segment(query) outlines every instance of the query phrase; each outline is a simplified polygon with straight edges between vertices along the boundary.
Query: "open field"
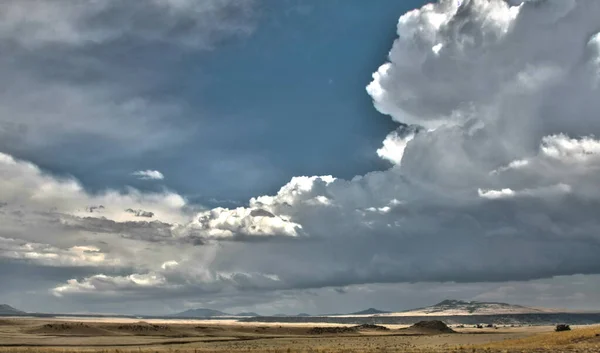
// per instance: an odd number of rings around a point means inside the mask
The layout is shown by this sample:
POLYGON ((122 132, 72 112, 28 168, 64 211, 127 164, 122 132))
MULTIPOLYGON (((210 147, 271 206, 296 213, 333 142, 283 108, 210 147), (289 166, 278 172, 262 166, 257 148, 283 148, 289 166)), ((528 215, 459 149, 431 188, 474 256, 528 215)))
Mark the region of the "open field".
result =
POLYGON ((162 320, 136 321, 132 319, 75 319, 1 318, 0 323, 0 352, 111 352, 273 352, 408 352, 412 351, 431 352, 453 351, 464 352, 600 352, 600 326, 582 326, 566 332, 553 332, 553 327, 547 326, 486 328, 482 329, 466 328, 454 328, 454 333, 435 328, 409 328, 401 326, 378 327, 374 326, 330 325, 318 323, 287 324, 271 323, 239 323, 234 321, 196 320, 162 320))

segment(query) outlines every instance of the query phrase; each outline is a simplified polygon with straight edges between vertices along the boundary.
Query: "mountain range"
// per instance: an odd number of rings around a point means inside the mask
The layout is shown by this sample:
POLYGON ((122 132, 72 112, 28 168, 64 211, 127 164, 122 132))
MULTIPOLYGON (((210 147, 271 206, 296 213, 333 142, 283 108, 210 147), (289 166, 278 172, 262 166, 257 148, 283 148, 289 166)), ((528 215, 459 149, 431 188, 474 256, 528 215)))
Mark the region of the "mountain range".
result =
MULTIPOLYGON (((433 305, 405 311, 395 312, 384 311, 373 308, 344 314, 311 315, 304 313, 293 315, 279 314, 271 316, 280 317, 341 316, 444 316, 467 315, 492 315, 515 314, 556 313, 557 310, 530 307, 497 302, 464 301, 448 299, 433 305)), ((192 309, 179 313, 170 316, 175 317, 200 318, 228 317, 256 317, 262 315, 252 312, 248 312, 233 314, 217 310, 201 308, 199 309, 192 309)))
MULTIPOLYGON (((245 312, 234 314, 218 310, 203 308, 196 309, 191 309, 170 315, 170 317, 191 318, 214 318, 221 317, 225 318, 232 317, 258 317, 263 315, 252 312, 245 312)), ((373 315, 390 313, 386 311, 382 311, 374 308, 369 308, 361 311, 344 314, 340 314, 318 315, 321 316, 340 316, 373 315)), ((274 317, 311 317, 312 315, 305 313, 301 313, 293 315, 283 314, 279 314, 271 315, 274 317)))
MULTIPOLYGON (((373 308, 369 308, 365 310, 342 314, 313 315, 302 313, 295 315, 281 314, 271 315, 271 317, 292 318, 298 318, 315 316, 328 317, 403 317, 426 316, 458 316, 491 315, 532 314, 567 313, 570 311, 531 307, 497 302, 467 301, 448 299, 440 302, 434 305, 403 311, 395 312, 384 311, 373 308)), ((170 315, 167 317, 188 318, 255 318, 263 316, 255 312, 228 313, 223 311, 205 308, 197 308, 188 310, 170 315)), ((0 304, 0 315, 8 316, 13 315, 23 315, 27 313, 6 304, 0 304)))

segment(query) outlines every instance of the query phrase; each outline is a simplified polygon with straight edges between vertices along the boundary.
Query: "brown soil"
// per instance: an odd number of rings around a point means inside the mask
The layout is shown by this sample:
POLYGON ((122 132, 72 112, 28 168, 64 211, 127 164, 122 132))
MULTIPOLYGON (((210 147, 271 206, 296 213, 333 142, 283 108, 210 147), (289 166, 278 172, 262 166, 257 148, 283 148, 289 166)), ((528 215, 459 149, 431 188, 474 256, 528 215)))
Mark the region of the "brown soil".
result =
POLYGON ((60 335, 71 336, 102 336, 113 335, 114 333, 97 327, 93 327, 83 323, 68 323, 50 323, 27 330, 27 334, 28 333, 43 335, 55 335, 62 336, 60 335))
POLYGON ((77 352, 100 353, 166 353, 170 352, 193 353, 256 353, 260 352, 287 353, 313 352, 328 353, 436 352, 523 353, 577 352, 582 353, 600 352, 600 326, 573 327, 572 331, 554 332, 554 326, 501 328, 497 330, 462 328, 457 328, 457 333, 451 333, 446 325, 435 322, 420 323, 407 329, 391 326, 389 330, 378 325, 338 326, 322 323, 311 323, 315 328, 302 324, 294 326, 276 323, 267 325, 252 325, 244 323, 184 322, 174 320, 170 324, 162 321, 139 322, 132 320, 128 322, 110 322, 104 318, 82 321, 28 319, 9 319, 19 322, 12 325, 0 325, 0 353, 23 353, 73 353, 77 352))
POLYGON ((315 327, 313 328, 308 330, 308 334, 314 335, 329 334, 340 334, 357 333, 358 331, 359 330, 355 327, 315 327))
MULTIPOLYGON (((204 332, 215 331, 223 331, 224 329, 224 328, 217 326, 195 326, 194 329, 197 330, 204 332)), ((267 329, 267 327, 261 327, 261 329, 267 329)))
POLYGON ((371 324, 361 324, 363 325, 354 326, 359 330, 365 330, 384 331, 389 331, 391 330, 387 327, 379 325, 371 324))
POLYGON ((117 324, 107 325, 101 325, 102 329, 114 332, 120 335, 147 336, 181 337, 188 337, 197 335, 188 327, 183 327, 180 325, 176 325, 154 324, 142 321, 135 323, 117 324))
POLYGON ((371 324, 362 324, 357 326, 347 327, 315 327, 308 330, 308 334, 320 335, 323 334, 343 334, 358 333, 361 331, 389 331, 389 328, 383 326, 371 324))
POLYGON ((140 322, 136 324, 123 324, 116 327, 117 330, 122 331, 132 332, 145 333, 151 332, 152 333, 170 331, 172 330, 169 326, 165 325, 150 324, 146 322, 140 322))

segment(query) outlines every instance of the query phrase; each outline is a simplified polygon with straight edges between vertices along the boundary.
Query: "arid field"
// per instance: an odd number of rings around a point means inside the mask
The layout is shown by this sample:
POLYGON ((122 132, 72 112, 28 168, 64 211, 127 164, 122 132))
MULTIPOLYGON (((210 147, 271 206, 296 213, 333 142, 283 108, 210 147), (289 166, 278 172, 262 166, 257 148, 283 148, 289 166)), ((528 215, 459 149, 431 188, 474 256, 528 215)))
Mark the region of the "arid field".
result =
POLYGON ((138 321, 130 319, 66 319, 4 318, 0 321, 0 352, 186 352, 408 352, 412 351, 431 352, 453 351, 462 352, 600 352, 600 326, 574 326, 572 331, 554 332, 554 328, 547 326, 476 328, 412 327, 364 325, 363 326, 319 324, 238 323, 234 321, 176 321, 160 320, 138 321))

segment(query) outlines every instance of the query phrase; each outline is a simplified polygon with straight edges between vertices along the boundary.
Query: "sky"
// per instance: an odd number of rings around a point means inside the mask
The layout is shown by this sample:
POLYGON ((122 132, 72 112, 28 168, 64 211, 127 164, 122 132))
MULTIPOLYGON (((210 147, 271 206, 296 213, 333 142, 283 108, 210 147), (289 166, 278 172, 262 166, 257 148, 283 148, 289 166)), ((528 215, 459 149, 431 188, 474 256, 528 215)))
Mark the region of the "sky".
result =
POLYGON ((253 311, 263 314, 352 312, 371 307, 387 310, 401 310, 433 304, 445 299, 477 300, 582 310, 599 310, 600 289, 600 193, 600 101, 600 2, 593 0, 451 0, 427 1, 269 0, 149 0, 143 3, 112 0, 93 2, 11 0, 0 2, 0 77, 5 84, 0 93, 0 284, 0 302, 31 312, 84 312, 161 315, 202 307, 234 312, 253 311))

